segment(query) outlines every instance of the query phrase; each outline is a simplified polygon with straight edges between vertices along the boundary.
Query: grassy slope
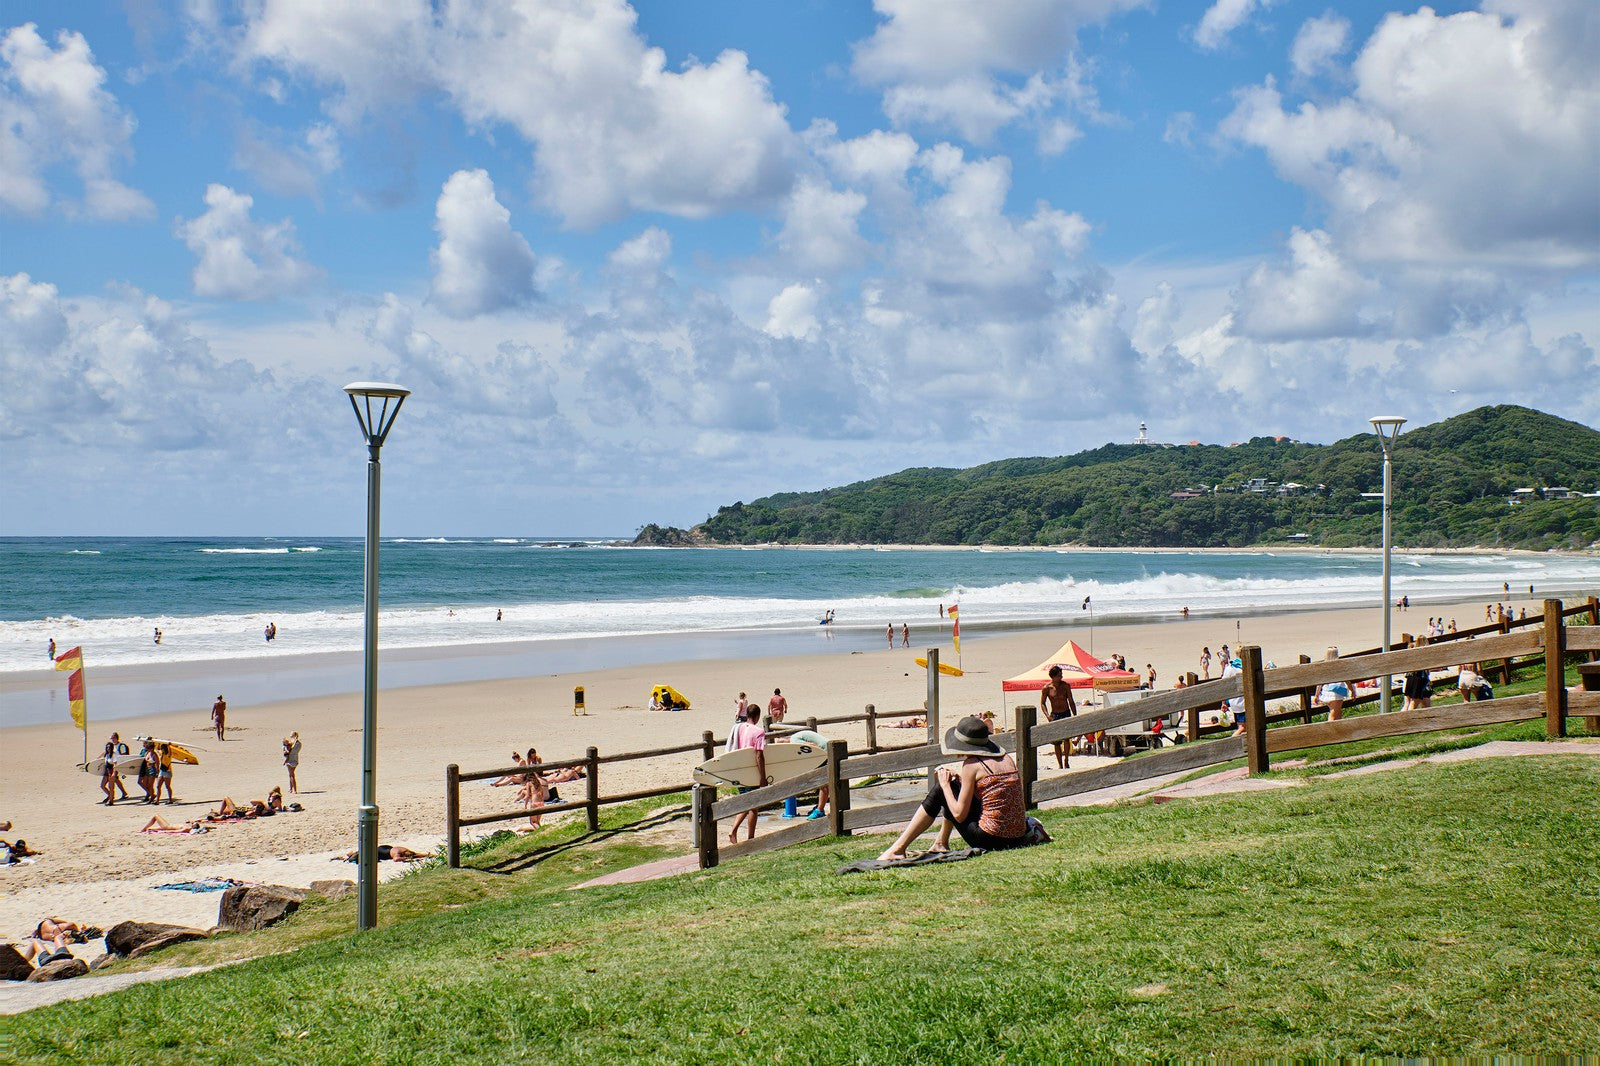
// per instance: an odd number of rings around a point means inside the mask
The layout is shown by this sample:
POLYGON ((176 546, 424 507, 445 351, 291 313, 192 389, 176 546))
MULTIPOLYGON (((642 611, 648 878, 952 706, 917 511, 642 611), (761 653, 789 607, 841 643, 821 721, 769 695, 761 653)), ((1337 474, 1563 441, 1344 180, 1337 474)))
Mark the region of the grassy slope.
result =
MULTIPOLYGON (((1566 756, 1410 769, 1263 793, 1142 807, 1047 812, 1055 845, 924 870, 835 877, 838 864, 874 853, 883 840, 826 841, 659 882, 572 892, 563 889, 594 870, 650 857, 653 849, 629 837, 557 856, 519 877, 431 870, 384 890, 384 928, 203 975, 36 1011, 8 1020, 12 1049, 22 1060, 260 1062, 486 1059, 871 1062, 1037 1060, 1069 1056, 1320 1055, 1579 1051, 1600 1046, 1600 938, 1593 918, 1600 889, 1600 771, 1592 758, 1566 756), (450 899, 481 901, 430 917, 405 917, 450 899)), ((285 929, 198 946, 175 962, 353 919, 347 901, 308 908, 285 929)))

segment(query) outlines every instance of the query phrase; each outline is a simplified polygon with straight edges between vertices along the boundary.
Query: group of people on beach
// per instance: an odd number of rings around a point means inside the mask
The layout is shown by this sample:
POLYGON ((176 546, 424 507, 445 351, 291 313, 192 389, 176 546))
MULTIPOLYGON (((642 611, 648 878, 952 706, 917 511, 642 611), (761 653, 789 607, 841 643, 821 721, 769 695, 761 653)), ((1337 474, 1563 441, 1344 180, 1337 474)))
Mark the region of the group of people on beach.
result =
POLYGON ((535 747, 529 747, 525 757, 514 750, 511 757, 517 769, 492 781, 490 786, 513 786, 518 788, 517 802, 529 811, 529 825, 524 831, 532 831, 541 825, 540 809, 550 804, 563 802, 557 789, 560 784, 581 780, 588 775, 582 766, 570 765, 548 770, 539 770, 543 762, 535 747))
MULTIPOLYGON (((144 793, 139 802, 150 804, 159 803, 161 794, 164 789, 169 804, 175 803, 172 790, 173 770, 173 758, 170 742, 143 738, 143 746, 138 764, 137 783, 144 793)), ((103 805, 115 805, 119 798, 125 800, 131 798, 125 787, 119 767, 119 759, 130 755, 130 749, 117 732, 113 732, 104 746, 101 762, 100 788, 105 798, 101 801, 103 805)))

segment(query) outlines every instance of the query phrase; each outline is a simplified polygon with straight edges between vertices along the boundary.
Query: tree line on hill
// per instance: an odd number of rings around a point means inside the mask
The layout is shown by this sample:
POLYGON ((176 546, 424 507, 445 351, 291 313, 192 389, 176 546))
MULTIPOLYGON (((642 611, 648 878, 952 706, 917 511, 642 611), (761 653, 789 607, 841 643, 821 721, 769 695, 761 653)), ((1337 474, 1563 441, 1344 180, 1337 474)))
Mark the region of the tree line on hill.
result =
MULTIPOLYGON (((1008 459, 966 469, 916 468, 845 486, 808 493, 781 493, 723 507, 690 532, 652 525, 641 531, 639 544, 752 544, 1081 545, 1101 547, 1244 547, 1297 542, 1329 547, 1377 546, 1381 537, 1381 501, 1362 494, 1381 491, 1381 448, 1370 432, 1323 446, 1262 436, 1240 445, 1149 446, 1112 444, 1066 457, 1008 459)), ((1600 431, 1528 408, 1494 405, 1403 433, 1393 450, 1393 543, 1403 547, 1586 548, 1600 543, 1600 498, 1544 499, 1539 491, 1508 504, 1516 489, 1562 487, 1591 494, 1600 489, 1600 431)))

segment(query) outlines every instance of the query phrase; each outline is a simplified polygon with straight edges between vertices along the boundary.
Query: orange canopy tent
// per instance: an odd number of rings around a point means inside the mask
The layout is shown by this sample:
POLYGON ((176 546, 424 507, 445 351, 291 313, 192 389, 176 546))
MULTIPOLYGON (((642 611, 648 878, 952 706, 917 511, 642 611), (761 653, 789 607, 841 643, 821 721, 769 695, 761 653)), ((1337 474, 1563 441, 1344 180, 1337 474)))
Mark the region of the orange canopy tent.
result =
POLYGON ((1052 656, 1028 671, 1003 681, 1003 692, 1039 691, 1049 683, 1049 671, 1052 666, 1061 666, 1064 679, 1071 687, 1077 689, 1093 687, 1102 690, 1114 691, 1138 687, 1141 678, 1135 671, 1121 670, 1095 657, 1070 639, 1052 656))

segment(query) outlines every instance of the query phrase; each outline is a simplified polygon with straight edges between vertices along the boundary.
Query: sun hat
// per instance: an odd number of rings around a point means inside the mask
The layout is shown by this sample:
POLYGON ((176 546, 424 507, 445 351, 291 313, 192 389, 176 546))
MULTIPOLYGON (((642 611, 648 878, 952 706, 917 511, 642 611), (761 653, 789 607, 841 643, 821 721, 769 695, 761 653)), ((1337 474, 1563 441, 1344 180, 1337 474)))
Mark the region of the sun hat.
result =
POLYGON ((1005 752, 993 739, 988 724, 974 716, 966 716, 946 732, 941 745, 941 750, 944 754, 955 755, 983 754, 1000 755, 1005 752))

